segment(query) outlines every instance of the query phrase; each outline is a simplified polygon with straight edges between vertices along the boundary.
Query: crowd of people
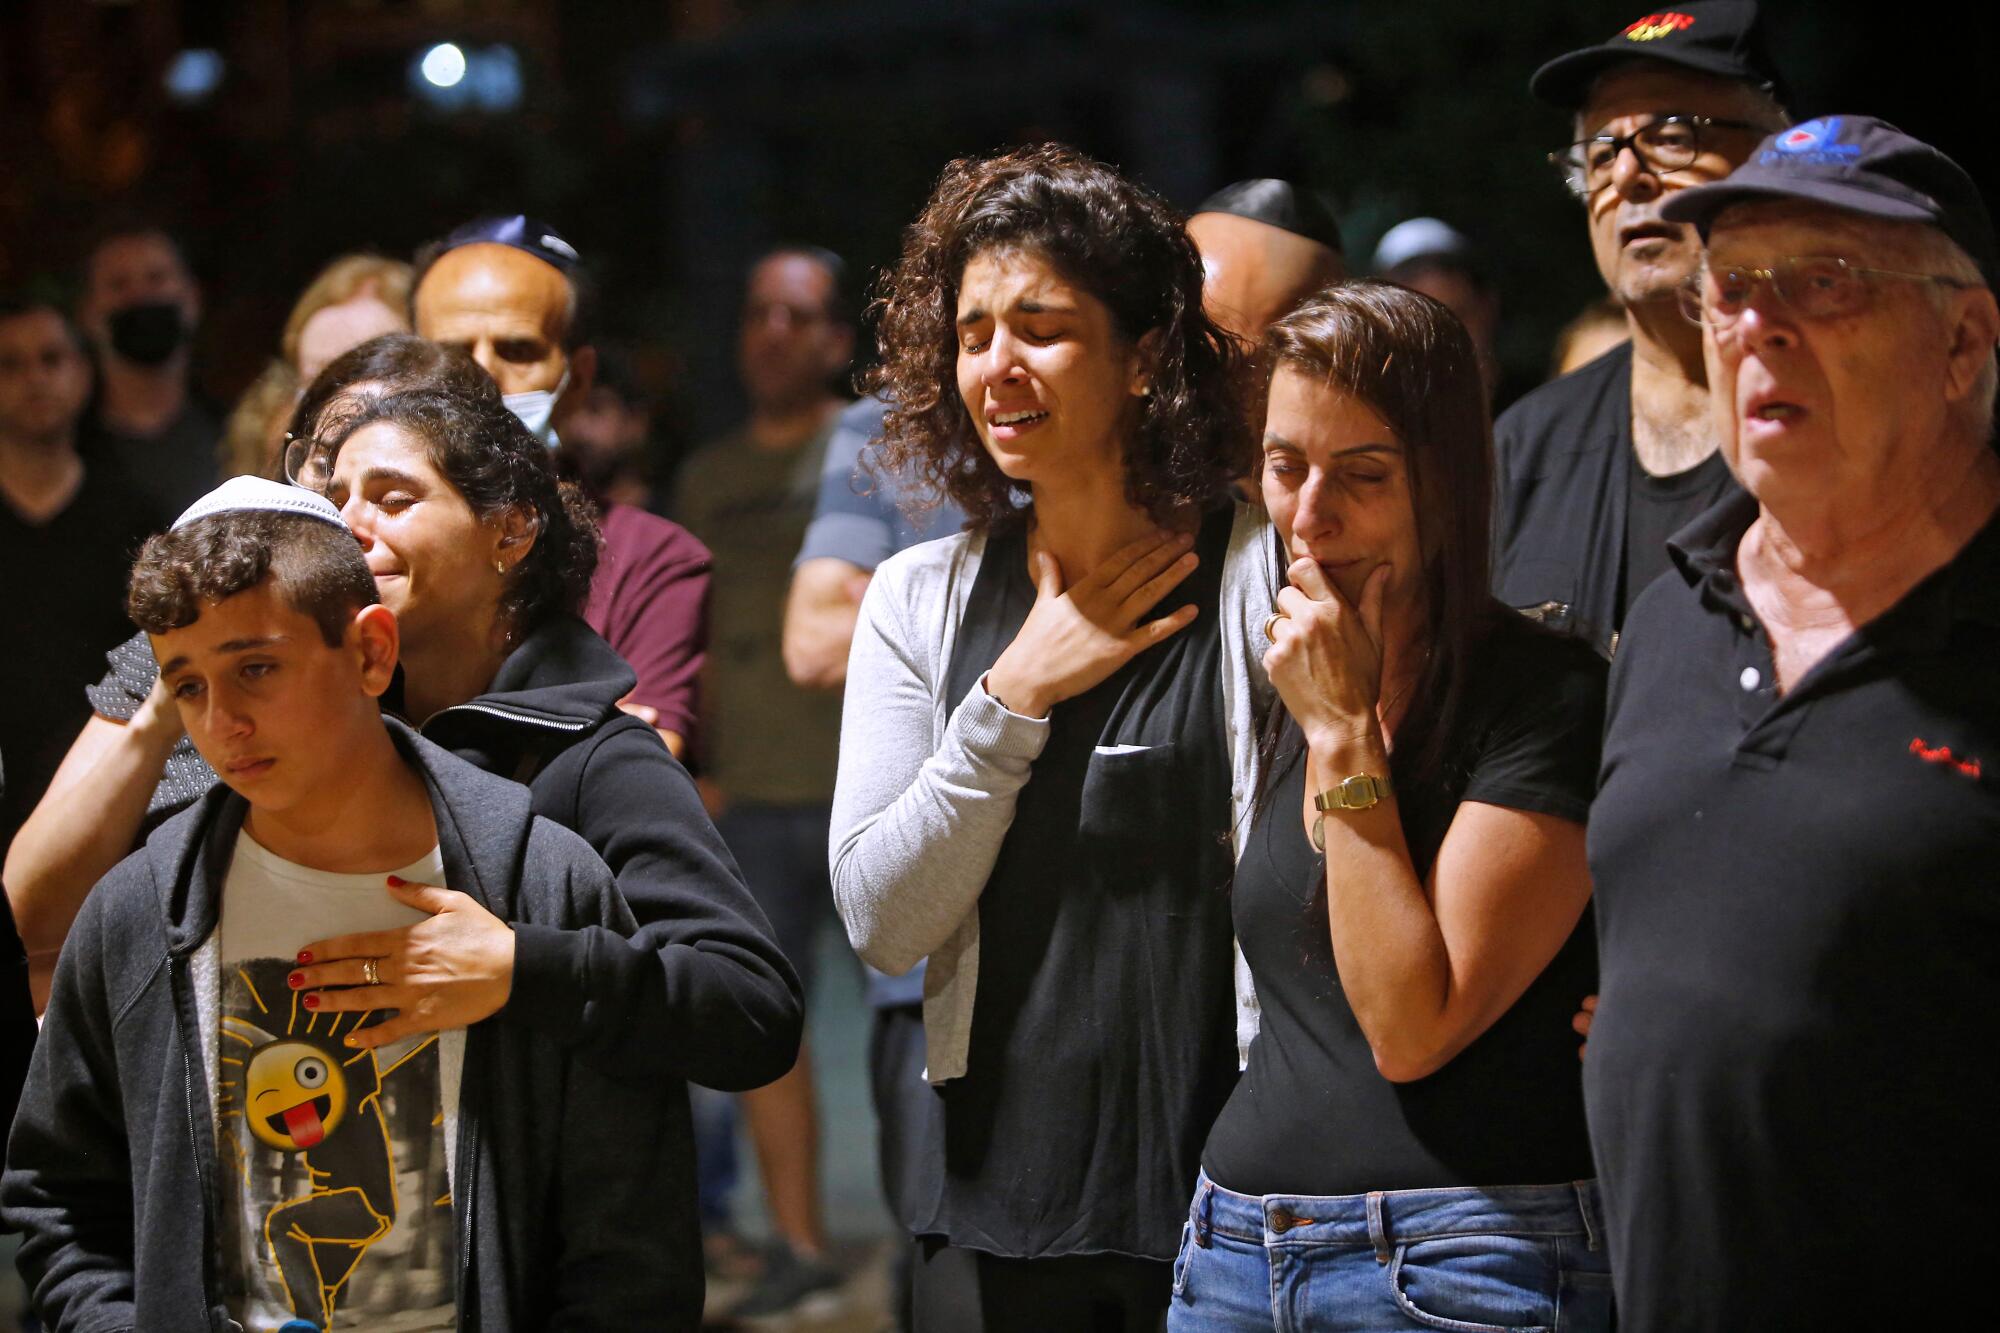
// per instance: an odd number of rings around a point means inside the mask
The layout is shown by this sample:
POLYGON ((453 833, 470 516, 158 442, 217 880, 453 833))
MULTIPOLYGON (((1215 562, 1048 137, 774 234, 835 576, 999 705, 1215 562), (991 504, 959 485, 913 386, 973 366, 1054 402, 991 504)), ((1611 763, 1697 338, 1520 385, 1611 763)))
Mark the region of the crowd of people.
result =
POLYGON ((661 517, 628 462, 641 395, 593 341, 601 297, 575 244, 526 214, 471 221, 403 263, 348 255, 312 282, 226 429, 188 390, 188 346, 201 295, 169 237, 121 229, 93 248, 75 311, 28 299, 0 305, 0 550, 27 610, 0 668, 5 858, 9 1136, 0 1208, 47 1329, 695 1327, 708 1272, 744 1278, 740 1317, 784 1314, 832 1287, 807 998, 835 925, 866 968, 882 1192, 899 1229, 895 1325, 928 1333, 1022 1330, 1779 1329, 1962 1322, 1881 1255, 1887 1231, 1921 1224, 1920 1271, 1967 1273, 2000 1245, 1985 1214, 2000 936, 2000 807, 1988 788, 2000 732, 2000 457, 1995 448, 2000 242, 1976 184, 1938 150, 1858 112, 1795 122, 1751 3, 1693 0, 1542 65, 1529 88, 1574 118, 1551 162, 1580 203, 1608 300, 1567 329, 1555 378, 1505 408, 1484 258, 1437 218, 1395 228, 1358 279, 1322 202, 1277 179, 1227 185, 1185 217, 1136 179, 1059 143, 950 162, 861 315, 839 256, 788 244, 748 269, 737 356, 749 417, 688 462, 661 517), (740 1117, 774 1235, 760 1250, 730 1228, 740 1117))

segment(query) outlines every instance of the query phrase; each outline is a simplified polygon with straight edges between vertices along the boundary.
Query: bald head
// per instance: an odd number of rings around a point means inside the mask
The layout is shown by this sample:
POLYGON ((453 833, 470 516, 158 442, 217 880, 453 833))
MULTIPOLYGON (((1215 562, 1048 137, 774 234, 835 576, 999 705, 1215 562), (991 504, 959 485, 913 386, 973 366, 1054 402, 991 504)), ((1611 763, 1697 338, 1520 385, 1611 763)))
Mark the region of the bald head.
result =
POLYGON ((1205 274, 1204 303, 1210 317, 1232 334, 1248 342, 1255 343, 1271 323, 1291 311, 1309 295, 1346 276, 1343 257, 1332 248, 1269 223, 1228 213, 1202 212, 1191 217, 1186 227, 1202 258, 1205 274))
POLYGON ((445 251, 425 270, 413 300, 417 334, 466 351, 495 379, 504 394, 554 389, 568 366, 564 348, 572 309, 572 291, 567 277, 553 265, 510 245, 481 241, 445 251))

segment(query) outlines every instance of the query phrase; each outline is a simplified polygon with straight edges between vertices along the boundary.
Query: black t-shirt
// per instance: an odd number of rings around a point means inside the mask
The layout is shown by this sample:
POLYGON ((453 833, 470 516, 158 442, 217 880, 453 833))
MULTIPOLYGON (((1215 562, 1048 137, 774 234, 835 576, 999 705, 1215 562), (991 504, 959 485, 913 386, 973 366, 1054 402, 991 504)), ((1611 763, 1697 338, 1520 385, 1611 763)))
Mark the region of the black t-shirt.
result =
MULTIPOLYGON (((1229 905, 1231 786, 1219 672, 1219 588, 1232 512, 1211 515, 1198 537, 1199 568, 1154 610, 1163 614, 1191 602, 1201 609, 1193 625, 1137 657, 1099 686, 1052 709, 1049 736, 1016 803, 1016 813, 979 902, 979 972, 965 1075, 943 1085, 945 1157, 918 1233, 944 1235, 955 1245, 1019 1259, 1107 1253, 1171 1260, 1205 1134, 1236 1077, 1229 905)), ((947 697, 963 698, 1016 635, 1035 599, 1020 532, 990 536, 953 653, 947 697)))
MULTIPOLYGON (((1326 911, 1324 859, 1312 850, 1301 822, 1306 765, 1300 732, 1290 725, 1278 745, 1270 782, 1237 871, 1233 896, 1234 923, 1255 982, 1263 1020, 1246 1071, 1208 1138, 1202 1164, 1219 1186, 1249 1194, 1343 1195, 1382 1190, 1565 1183, 1592 1175, 1571 1017, 1595 983, 1594 944, 1588 911, 1544 972, 1491 1028, 1430 1077, 1397 1085, 1382 1076, 1339 983, 1326 911)), ((1458 806, 1468 800, 1584 821, 1594 787, 1606 667, 1586 643, 1554 634, 1495 607, 1494 625, 1473 658, 1463 715, 1441 779, 1410 786, 1406 750, 1391 756, 1400 816, 1415 871, 1426 880, 1458 806)))
POLYGON ((204 402, 190 397, 181 413, 157 435, 131 436, 102 423, 93 409, 80 432, 79 448, 86 458, 119 469, 133 488, 150 499, 168 523, 219 483, 218 447, 222 433, 222 423, 204 402))
MULTIPOLYGON (((1633 473, 1639 471, 1634 452, 1631 417, 1632 347, 1625 342, 1585 366, 1530 393, 1500 416, 1494 426, 1496 474, 1492 585, 1497 599, 1555 627, 1567 629, 1588 639, 1609 656, 1629 602, 1625 597, 1633 473)), ((1704 507, 1690 504, 1681 517, 1690 519, 1704 507)), ((1724 475, 1722 490, 1735 489, 1724 475)))
POLYGON ((1957 1289, 2000 1254, 1992 1207, 2000 1178, 2000 791, 2000 518, 1947 565, 1777 695, 1770 644, 1735 575, 1736 549, 1757 508, 1747 495, 1711 511, 1677 539, 1677 572, 1653 584, 1635 606, 1612 679, 1602 781, 1589 832, 1600 927, 1602 996, 1583 1069, 1608 1218, 1621 1328, 1642 1330, 1976 1327, 1993 1322, 1976 1295, 1957 1289))
POLYGON ((133 633, 123 602, 132 558, 145 538, 164 526, 157 507, 108 467, 86 465, 83 481, 69 505, 45 523, 31 524, 0 499, 0 568, 9 572, 8 645, 0 654, 0 754, 4 754, 8 780, 0 806, 0 851, 4 848, 35 805, 91 711, 84 689, 99 678, 106 652, 133 633))
POLYGON ((1671 567, 1668 540, 1737 487, 1720 453, 1716 452, 1689 469, 1667 476, 1653 476, 1637 465, 1629 469, 1628 510, 1619 614, 1621 623, 1645 587, 1671 567))

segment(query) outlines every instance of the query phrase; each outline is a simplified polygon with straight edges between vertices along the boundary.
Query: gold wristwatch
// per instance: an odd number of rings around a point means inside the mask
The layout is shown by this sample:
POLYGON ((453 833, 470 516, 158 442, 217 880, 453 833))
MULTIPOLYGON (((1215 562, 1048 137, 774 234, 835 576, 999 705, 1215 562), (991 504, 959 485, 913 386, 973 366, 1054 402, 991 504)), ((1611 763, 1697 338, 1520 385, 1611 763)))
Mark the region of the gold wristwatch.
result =
POLYGON ((1348 777, 1332 788, 1317 794, 1314 798, 1314 807, 1317 812, 1311 831, 1311 841, 1315 851, 1324 852, 1324 820, 1327 812, 1338 810, 1362 810, 1375 806, 1392 792, 1387 778, 1366 774, 1357 774, 1348 777))

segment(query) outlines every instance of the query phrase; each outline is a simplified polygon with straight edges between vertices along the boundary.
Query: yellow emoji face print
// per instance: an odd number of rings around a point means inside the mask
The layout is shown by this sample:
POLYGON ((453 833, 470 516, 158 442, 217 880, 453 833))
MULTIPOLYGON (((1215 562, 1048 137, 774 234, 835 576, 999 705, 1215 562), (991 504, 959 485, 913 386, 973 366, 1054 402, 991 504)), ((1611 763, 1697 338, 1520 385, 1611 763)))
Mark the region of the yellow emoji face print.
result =
POLYGON ((338 1128, 351 1103, 345 1072, 332 1054, 312 1043, 282 1039, 259 1048, 252 1056, 244 1075, 244 1119, 255 1138, 280 1152, 314 1148, 338 1128))

